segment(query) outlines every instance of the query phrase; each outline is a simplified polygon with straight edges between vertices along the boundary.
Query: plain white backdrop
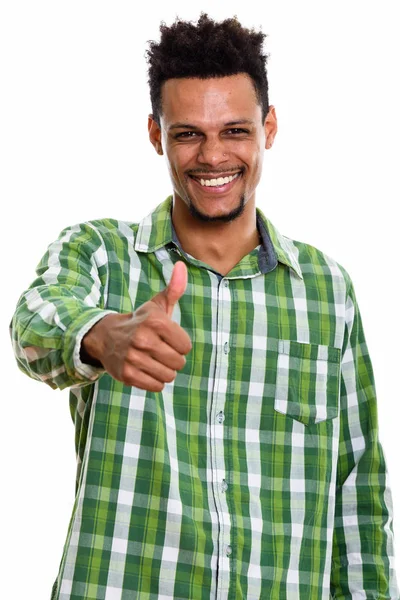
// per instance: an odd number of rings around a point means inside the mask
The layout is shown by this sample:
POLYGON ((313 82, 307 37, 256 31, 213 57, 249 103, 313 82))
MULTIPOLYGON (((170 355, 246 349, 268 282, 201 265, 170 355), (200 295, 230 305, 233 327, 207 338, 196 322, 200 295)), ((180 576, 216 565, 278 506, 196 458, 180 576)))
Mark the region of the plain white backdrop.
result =
POLYGON ((7 329, 19 296, 35 277, 35 268, 48 246, 65 226, 90 219, 108 217, 135 221, 143 218, 172 191, 163 157, 157 156, 147 138, 147 116, 150 110, 145 56, 148 39, 158 39, 160 20, 170 25, 178 14, 183 19, 198 19, 201 9, 217 20, 236 15, 243 24, 267 32, 266 45, 271 102, 276 108, 279 129, 273 148, 265 153, 263 178, 257 194, 257 204, 284 235, 313 244, 343 264, 353 279, 375 374, 378 399, 380 436, 385 454, 393 493, 396 564, 400 579, 400 474, 397 460, 400 411, 399 386, 398 229, 400 120, 398 6, 397 1, 277 1, 220 3, 204 0, 201 4, 178 1, 142 3, 80 0, 20 2, 8 0, 0 8, 0 146, 2 223, 0 240, 3 265, 1 325, 2 390, 1 450, 3 570, 1 588, 2 598, 47 600, 59 566, 73 503, 75 471, 74 432, 68 405, 68 390, 56 391, 23 375, 16 366, 7 329))

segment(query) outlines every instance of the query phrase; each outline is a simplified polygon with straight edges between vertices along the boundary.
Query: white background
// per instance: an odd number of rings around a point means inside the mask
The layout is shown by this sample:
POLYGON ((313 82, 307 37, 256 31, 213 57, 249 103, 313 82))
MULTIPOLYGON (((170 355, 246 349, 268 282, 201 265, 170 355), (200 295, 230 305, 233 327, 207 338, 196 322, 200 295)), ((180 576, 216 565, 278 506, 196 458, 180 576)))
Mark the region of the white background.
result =
POLYGON ((164 158, 157 156, 147 139, 147 116, 150 110, 144 53, 149 39, 158 39, 160 20, 170 25, 177 14, 184 19, 197 19, 201 9, 217 20, 236 14, 242 23, 268 33, 270 101, 276 108, 279 130, 273 148, 265 154, 263 179, 257 195, 257 204, 284 235, 313 244, 340 262, 349 272, 355 286, 374 369, 378 396, 380 436, 385 452, 393 494, 397 570, 400 576, 400 478, 397 453, 400 411, 398 375, 399 368, 398 235, 400 99, 398 80, 400 51, 397 2, 325 1, 231 1, 227 3, 150 2, 54 1, 22 2, 11 0, 2 4, 0 19, 0 116, 2 228, 0 236, 2 264, 1 354, 3 369, 1 436, 2 526, 2 598, 46 600, 57 573, 73 503, 75 470, 74 433, 68 406, 68 391, 56 391, 23 375, 17 368, 8 337, 8 325, 20 294, 35 277, 35 267, 48 246, 65 226, 89 219, 110 217, 135 221, 145 216, 171 192, 164 158))

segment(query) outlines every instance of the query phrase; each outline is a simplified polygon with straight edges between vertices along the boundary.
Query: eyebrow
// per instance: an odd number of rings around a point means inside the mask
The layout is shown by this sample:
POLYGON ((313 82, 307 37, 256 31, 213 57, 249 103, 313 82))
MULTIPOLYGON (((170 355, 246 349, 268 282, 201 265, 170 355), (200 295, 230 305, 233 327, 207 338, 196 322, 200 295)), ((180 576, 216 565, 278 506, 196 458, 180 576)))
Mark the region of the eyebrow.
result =
MULTIPOLYGON (((195 125, 190 124, 186 123, 174 123, 169 127, 169 131, 175 129, 182 129, 199 130, 200 128, 195 125)), ((239 120, 231 121, 224 124, 224 127, 231 126, 241 125, 245 124, 254 125, 254 121, 247 119, 241 119, 239 120)))

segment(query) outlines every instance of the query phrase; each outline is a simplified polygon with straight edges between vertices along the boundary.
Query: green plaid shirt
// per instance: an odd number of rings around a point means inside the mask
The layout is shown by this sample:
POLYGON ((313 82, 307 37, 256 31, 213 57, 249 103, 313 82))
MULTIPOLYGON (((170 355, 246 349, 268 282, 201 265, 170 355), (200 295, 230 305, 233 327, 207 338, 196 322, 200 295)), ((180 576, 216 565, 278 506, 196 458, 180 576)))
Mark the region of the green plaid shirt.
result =
POLYGON ((52 594, 53 600, 156 600, 177 599, 399 600, 394 563, 392 498, 383 450, 379 439, 374 378, 353 286, 346 269, 318 249, 282 236, 257 207, 257 225, 263 242, 223 276, 204 263, 184 253, 173 233, 170 197, 138 224, 109 219, 95 220, 64 229, 39 262, 36 278, 20 299, 10 330, 20 370, 54 388, 70 388, 70 408, 75 427, 77 462, 76 496, 59 570, 52 594), (123 385, 103 371, 80 362, 81 339, 94 323, 110 312, 131 313, 168 284, 175 261, 184 259, 188 268, 188 287, 171 315, 189 334, 193 345, 183 369, 159 394, 123 385))

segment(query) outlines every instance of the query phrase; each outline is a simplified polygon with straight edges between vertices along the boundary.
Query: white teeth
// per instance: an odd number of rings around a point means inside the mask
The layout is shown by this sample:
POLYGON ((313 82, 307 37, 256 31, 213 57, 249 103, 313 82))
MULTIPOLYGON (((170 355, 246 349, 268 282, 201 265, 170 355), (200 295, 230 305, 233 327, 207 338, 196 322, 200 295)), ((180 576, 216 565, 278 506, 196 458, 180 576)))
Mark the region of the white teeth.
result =
POLYGON ((221 177, 216 179, 216 178, 209 180, 200 179, 200 182, 202 186, 211 187, 221 186, 226 184, 232 181, 239 176, 240 173, 236 173, 235 175, 226 177, 224 178, 221 177))

